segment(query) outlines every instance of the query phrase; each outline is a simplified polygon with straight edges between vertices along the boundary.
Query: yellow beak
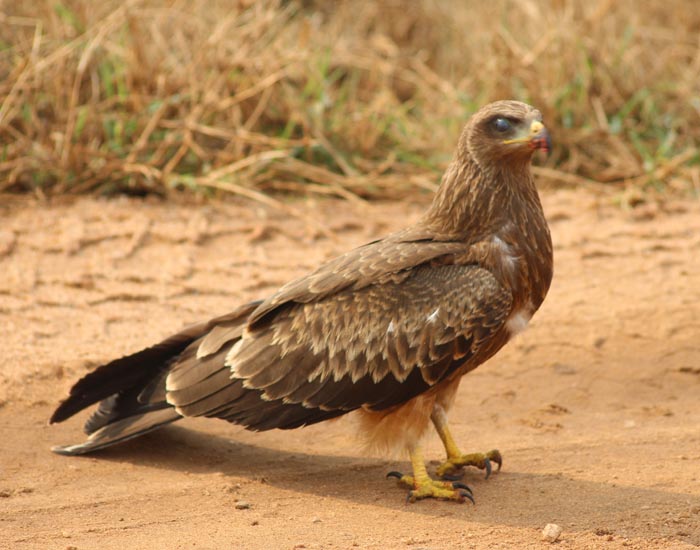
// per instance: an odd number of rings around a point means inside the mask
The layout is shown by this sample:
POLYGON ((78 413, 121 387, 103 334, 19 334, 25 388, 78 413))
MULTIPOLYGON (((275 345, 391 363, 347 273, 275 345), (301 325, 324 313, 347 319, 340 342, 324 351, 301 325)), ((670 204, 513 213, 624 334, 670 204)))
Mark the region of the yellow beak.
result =
POLYGON ((521 143, 529 143, 533 149, 541 149, 548 153, 551 149, 551 142, 549 134, 546 128, 542 122, 534 120, 531 124, 527 135, 517 138, 502 141, 504 144, 521 143))

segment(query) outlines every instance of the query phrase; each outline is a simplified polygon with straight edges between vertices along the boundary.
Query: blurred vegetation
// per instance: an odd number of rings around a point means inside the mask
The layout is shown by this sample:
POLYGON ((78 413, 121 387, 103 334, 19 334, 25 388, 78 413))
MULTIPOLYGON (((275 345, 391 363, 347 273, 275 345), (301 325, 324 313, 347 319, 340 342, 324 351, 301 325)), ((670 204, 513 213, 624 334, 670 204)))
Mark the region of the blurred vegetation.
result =
POLYGON ((312 192, 352 198, 395 197, 436 186, 464 122, 483 102, 512 97, 540 107, 556 141, 554 153, 537 171, 543 178, 574 185, 611 185, 638 195, 651 191, 700 194, 700 11, 692 0, 552 0, 536 1, 358 0, 354 1, 66 0, 17 0, 5 3, 0 14, 0 191, 49 195, 93 192, 145 194, 184 189, 197 193, 232 192, 264 201, 270 191, 312 192))

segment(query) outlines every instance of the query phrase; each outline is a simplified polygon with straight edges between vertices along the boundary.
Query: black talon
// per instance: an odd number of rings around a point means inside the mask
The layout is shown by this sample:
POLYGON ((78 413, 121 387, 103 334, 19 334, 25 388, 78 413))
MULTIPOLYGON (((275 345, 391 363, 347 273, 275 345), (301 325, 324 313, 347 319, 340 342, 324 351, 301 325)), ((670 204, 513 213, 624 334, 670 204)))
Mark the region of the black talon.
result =
POLYGON ((461 489, 460 488, 459 494, 466 499, 470 500, 473 503, 471 504, 475 504, 475 501, 473 495, 468 492, 461 489))
POLYGON ((484 460, 486 472, 486 476, 485 479, 489 478, 492 472, 491 460, 487 457, 484 460))
POLYGON ((464 471, 462 470, 457 474, 445 474, 441 476, 441 479, 448 481, 457 481, 463 478, 464 476, 464 471))
POLYGON ((406 500, 406 504, 416 501, 413 498, 413 490, 409 490, 407 493, 406 500))
POLYGON ((394 477, 400 480, 403 476, 404 475, 400 472, 396 471, 391 471, 385 475, 388 480, 390 477, 394 477))
POLYGON ((470 494, 474 494, 470 487, 465 484, 456 482, 452 483, 452 485, 453 489, 461 489, 466 491, 470 494))

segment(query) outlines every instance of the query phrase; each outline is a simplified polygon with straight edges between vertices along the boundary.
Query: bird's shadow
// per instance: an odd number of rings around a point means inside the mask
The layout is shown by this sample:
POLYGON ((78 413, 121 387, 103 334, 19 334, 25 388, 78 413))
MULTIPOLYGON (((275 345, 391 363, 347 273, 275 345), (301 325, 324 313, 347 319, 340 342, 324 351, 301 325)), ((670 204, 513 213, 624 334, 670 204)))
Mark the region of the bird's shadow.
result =
MULTIPOLYGON (((297 492, 367 504, 436 517, 460 513, 458 504, 422 501, 407 507, 395 483, 384 479, 387 471, 396 467, 395 463, 380 459, 295 452, 243 443, 217 435, 175 426, 170 427, 90 456, 105 460, 191 473, 219 473, 229 477, 249 478, 297 492)), ((560 474, 520 473, 505 469, 486 481, 482 471, 469 472, 464 480, 473 488, 477 502, 466 517, 471 521, 520 527, 540 528, 550 521, 562 524, 570 531, 592 531, 602 535, 665 537, 700 546, 700 530, 687 529, 668 519, 700 506, 700 497, 691 494, 576 479, 560 474), (664 510, 664 521, 659 519, 659 510, 664 510)))

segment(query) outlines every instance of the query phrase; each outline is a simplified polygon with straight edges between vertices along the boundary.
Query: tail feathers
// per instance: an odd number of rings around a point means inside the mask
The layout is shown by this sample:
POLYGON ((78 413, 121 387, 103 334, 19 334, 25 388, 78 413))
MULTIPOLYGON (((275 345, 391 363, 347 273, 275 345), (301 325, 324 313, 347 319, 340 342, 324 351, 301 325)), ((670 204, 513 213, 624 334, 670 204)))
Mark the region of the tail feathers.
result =
POLYGON ((155 376, 175 357, 206 331, 207 323, 201 323, 190 327, 158 344, 128 356, 120 358, 98 368, 81 379, 71 388, 69 397, 59 405, 48 422, 55 423, 63 421, 89 406, 124 391, 134 388, 143 388, 155 376))
MULTIPOLYGON (((53 448, 54 452, 65 455, 86 454, 141 435, 182 418, 173 405, 166 401, 166 380, 173 366, 184 360, 195 369, 200 363, 196 357, 198 348, 207 334, 213 333, 207 344, 208 355, 219 352, 222 365, 226 351, 218 351, 227 341, 239 337, 248 316, 260 303, 251 302, 224 316, 191 326, 153 346, 128 356, 117 359, 98 368, 81 379, 72 387, 68 398, 59 405, 50 419, 50 423, 62 422, 89 406, 99 402, 98 408, 88 419, 84 428, 89 437, 84 443, 53 448), (215 330, 220 325, 223 329, 215 330)), ((226 373, 228 378, 228 367, 222 366, 226 373)), ((212 361, 205 356, 202 362, 212 361)))
POLYGON ((149 410, 137 415, 117 420, 102 427, 90 434, 87 440, 81 444, 53 447, 51 451, 63 455, 80 455, 96 451, 127 440, 138 437, 182 418, 167 402, 157 405, 153 405, 149 410))
POLYGON ((164 368, 162 372, 153 374, 153 378, 144 389, 136 387, 110 396, 100 401, 98 408, 88 419, 84 426, 84 432, 89 435, 101 428, 118 420, 139 415, 149 411, 167 407, 164 390, 155 392, 152 388, 158 384, 164 387, 168 368, 164 368))
POLYGON ((66 455, 85 454, 144 434, 181 418, 174 408, 165 401, 165 378, 172 363, 186 348, 203 335, 207 324, 194 325, 154 346, 111 362, 98 368, 81 379, 73 387, 68 398, 60 404, 50 419, 50 423, 61 422, 94 403, 99 402, 98 408, 87 420, 84 430, 89 436, 85 443, 52 448, 55 453, 66 455))

